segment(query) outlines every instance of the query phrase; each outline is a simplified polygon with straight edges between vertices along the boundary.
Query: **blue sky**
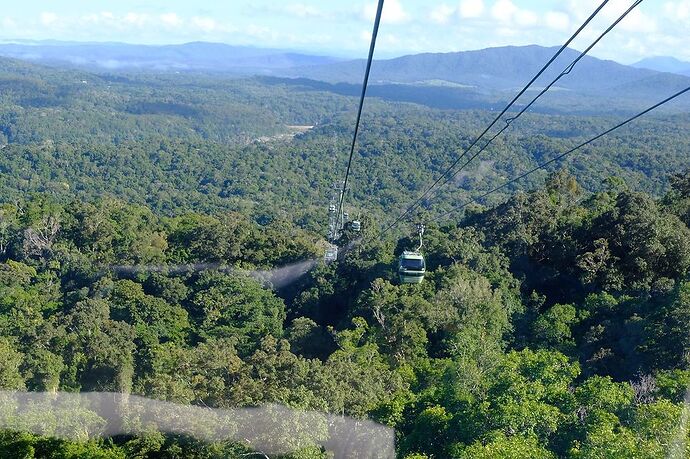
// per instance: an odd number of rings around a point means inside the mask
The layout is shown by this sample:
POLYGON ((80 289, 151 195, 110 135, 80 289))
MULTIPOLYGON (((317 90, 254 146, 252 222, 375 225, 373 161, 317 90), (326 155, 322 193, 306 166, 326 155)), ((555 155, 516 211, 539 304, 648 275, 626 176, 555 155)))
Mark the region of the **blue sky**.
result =
MULTIPOLYGON (((29 39, 47 39, 89 41, 118 41, 131 43, 164 44, 202 40, 254 46, 283 48, 346 56, 364 56, 366 52, 375 6, 374 0, 198 0, 192 1, 170 0, 123 0, 115 1, 93 0, 0 0, 0 40, 29 39)), ((386 0, 377 56, 388 57, 410 53, 469 50, 493 46, 530 44, 555 45, 562 43, 601 0, 386 0)), ((597 47, 592 54, 626 63, 654 55, 669 55, 690 61, 690 0, 647 0, 597 47)), ((598 19, 573 46, 581 49, 616 17, 631 4, 633 0, 610 0, 598 19)))

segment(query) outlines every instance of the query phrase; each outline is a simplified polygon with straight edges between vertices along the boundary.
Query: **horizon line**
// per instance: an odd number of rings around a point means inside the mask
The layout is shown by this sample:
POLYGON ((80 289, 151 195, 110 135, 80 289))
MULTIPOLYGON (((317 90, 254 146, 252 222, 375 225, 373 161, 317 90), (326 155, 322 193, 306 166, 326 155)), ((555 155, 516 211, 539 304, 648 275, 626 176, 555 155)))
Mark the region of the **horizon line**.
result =
MULTIPOLYGON (((157 48, 200 44, 221 45, 230 47, 295 53, 319 57, 333 57, 354 60, 365 59, 351 52, 341 52, 331 49, 301 48, 279 48, 238 43, 198 40, 162 43, 149 43, 105 40, 101 41, 95 40, 82 41, 76 40, 48 39, 13 38, 0 38, 0 45, 23 45, 27 46, 46 45, 114 45, 135 46, 157 48)), ((480 51, 505 48, 525 48, 530 47, 549 48, 558 47, 558 45, 546 46, 533 43, 525 45, 507 45, 447 51, 412 51, 396 53, 385 53, 375 60, 388 60, 403 57, 427 54, 449 54, 480 51)), ((619 60, 592 55, 591 57, 606 61, 612 61, 624 65, 631 66, 648 59, 669 58, 682 63, 687 62, 672 55, 650 55, 629 63, 619 60)), ((568 48, 577 51, 577 48, 568 48)))

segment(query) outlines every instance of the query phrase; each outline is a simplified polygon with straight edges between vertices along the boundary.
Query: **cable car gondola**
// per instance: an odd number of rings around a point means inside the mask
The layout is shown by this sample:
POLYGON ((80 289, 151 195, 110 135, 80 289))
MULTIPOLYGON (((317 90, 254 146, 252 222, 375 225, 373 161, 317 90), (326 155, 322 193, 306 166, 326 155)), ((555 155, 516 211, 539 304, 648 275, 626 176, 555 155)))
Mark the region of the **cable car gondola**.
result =
POLYGON ((338 257, 338 247, 334 245, 331 245, 326 249, 324 257, 324 262, 329 263, 336 261, 338 257))
POLYGON ((423 281, 426 271, 426 267, 425 260, 421 252, 421 250, 423 243, 423 234, 425 229, 424 225, 420 223, 417 227, 420 242, 419 245, 415 251, 403 251, 402 255, 399 257, 398 268, 398 275, 401 283, 419 284, 423 281))
POLYGON ((361 231, 361 222, 357 220, 354 220, 350 222, 350 227, 352 231, 359 232, 361 231))
POLYGON ((424 257, 420 252, 414 251, 404 251, 399 258, 398 271, 399 278, 401 283, 407 283, 418 284, 422 282, 425 276, 426 268, 424 257))

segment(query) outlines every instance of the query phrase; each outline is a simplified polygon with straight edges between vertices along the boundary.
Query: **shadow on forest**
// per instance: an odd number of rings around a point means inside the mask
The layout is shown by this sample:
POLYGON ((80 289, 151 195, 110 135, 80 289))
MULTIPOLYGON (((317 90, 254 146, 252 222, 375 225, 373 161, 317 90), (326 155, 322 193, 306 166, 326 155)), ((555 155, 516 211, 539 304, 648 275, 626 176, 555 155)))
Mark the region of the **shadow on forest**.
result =
MULTIPOLYGON (((368 86, 367 95, 371 97, 377 97, 388 101, 399 102, 409 102, 440 109, 480 109, 493 110, 501 108, 503 101, 493 102, 485 95, 463 88, 451 88, 440 86, 419 86, 404 84, 376 84, 368 86)), ((273 86, 282 85, 296 87, 301 90, 329 92, 345 96, 359 97, 362 85, 346 83, 330 83, 302 78, 256 77, 261 83, 273 86)))

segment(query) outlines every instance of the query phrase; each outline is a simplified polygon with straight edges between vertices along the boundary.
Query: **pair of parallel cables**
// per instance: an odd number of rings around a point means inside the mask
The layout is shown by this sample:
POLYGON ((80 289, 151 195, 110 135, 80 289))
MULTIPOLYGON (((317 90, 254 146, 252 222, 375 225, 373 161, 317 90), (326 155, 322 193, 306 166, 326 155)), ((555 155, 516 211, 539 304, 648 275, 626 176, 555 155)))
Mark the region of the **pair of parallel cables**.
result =
MULTIPOLYGON (((443 173, 399 216, 379 233, 379 238, 392 229, 422 204, 435 188, 444 186, 462 171, 517 119, 521 116, 541 97, 562 78, 570 73, 579 62, 610 32, 631 12, 644 0, 637 0, 606 29, 584 50, 554 79, 547 85, 526 105, 518 113, 504 121, 504 126, 490 138, 455 171, 456 167, 502 118, 519 99, 567 48, 582 31, 599 13, 610 0, 604 0, 571 36, 557 51, 481 133, 443 173)), ((500 190, 557 161, 659 107, 690 91, 690 86, 663 100, 608 129, 571 149, 484 193, 466 201, 432 220, 436 221, 464 208, 472 202, 477 202, 500 190)), ((384 0, 379 0, 370 45, 352 142, 338 211, 342 210, 353 159, 370 72, 383 8, 384 0)))

